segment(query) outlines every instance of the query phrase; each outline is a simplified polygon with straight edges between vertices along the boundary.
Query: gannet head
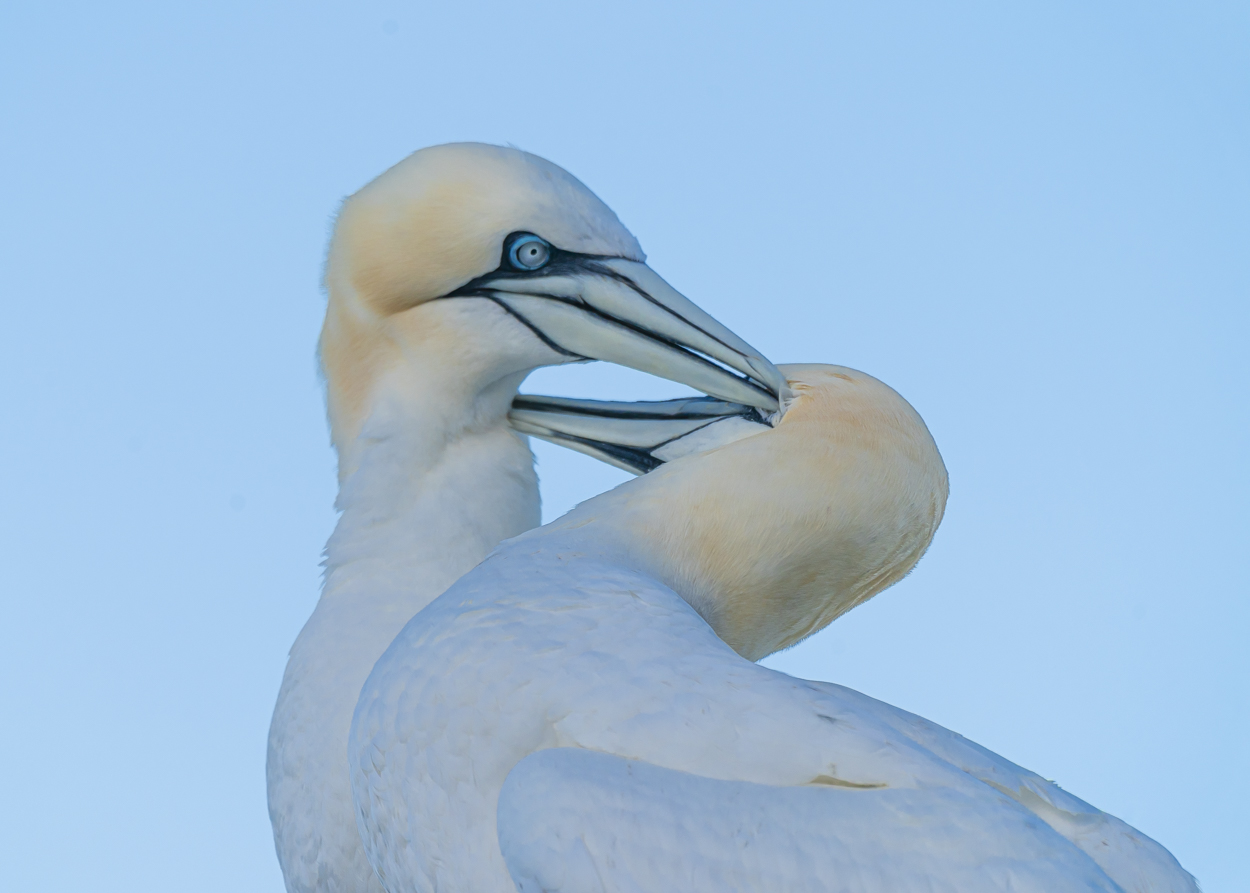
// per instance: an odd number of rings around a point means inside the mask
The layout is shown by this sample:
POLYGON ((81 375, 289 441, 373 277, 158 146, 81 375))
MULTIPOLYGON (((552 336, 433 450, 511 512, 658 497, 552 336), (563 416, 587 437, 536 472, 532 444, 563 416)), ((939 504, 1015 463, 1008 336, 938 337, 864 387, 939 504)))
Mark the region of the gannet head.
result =
POLYGON ((586 503, 551 527, 600 527, 599 536, 625 546, 632 561, 654 573, 690 602, 729 645, 752 661, 797 642, 905 576, 925 552, 943 516, 948 490, 947 472, 925 422, 903 398, 879 380, 850 368, 822 365, 782 365, 795 397, 776 428, 758 425, 748 434, 726 427, 727 443, 719 445, 707 439, 721 422, 703 428, 705 450, 679 458, 586 503))
POLYGON ((637 241, 590 190, 558 166, 518 149, 462 142, 416 151, 346 200, 338 216, 327 260, 326 280, 329 302, 320 345, 334 439, 340 451, 358 435, 376 385, 404 357, 429 349, 431 339, 457 340, 460 353, 489 353, 498 360, 498 379, 543 365, 599 359, 627 365, 769 413, 777 412, 785 378, 760 354, 665 283, 648 266, 637 241))

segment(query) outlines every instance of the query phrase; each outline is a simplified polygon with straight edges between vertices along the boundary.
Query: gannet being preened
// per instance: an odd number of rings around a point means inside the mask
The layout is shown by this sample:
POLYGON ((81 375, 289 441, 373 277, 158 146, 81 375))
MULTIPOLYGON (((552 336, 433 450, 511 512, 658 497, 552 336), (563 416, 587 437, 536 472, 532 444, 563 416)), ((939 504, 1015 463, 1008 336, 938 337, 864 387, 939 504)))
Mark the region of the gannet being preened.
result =
MULTIPOLYGON (((923 554, 944 513, 947 473, 923 421, 900 396, 864 373, 838 366, 784 366, 796 396, 776 428, 715 421, 693 432, 703 451, 680 457, 578 507, 556 522, 508 541, 408 623, 370 674, 356 711, 350 744, 355 800, 366 848, 387 890, 456 893, 643 891, 842 891, 846 893, 1164 893, 1197 893, 1193 880, 1160 845, 1037 776, 931 723, 839 686, 799 680, 751 662, 804 637, 904 576, 923 554)), ((573 418, 566 435, 606 444, 620 419, 595 425, 573 418)), ((528 407, 526 422, 561 437, 558 413, 528 407)))
MULTIPOLYGON (((422 149, 345 201, 335 226, 326 271, 328 306, 320 344, 333 442, 338 452, 341 518, 327 546, 323 595, 291 651, 271 727, 267 768, 269 804, 278 853, 288 890, 345 893, 380 889, 361 847, 352 807, 347 758, 348 724, 362 684, 378 656, 410 617, 488 554, 500 541, 538 525, 541 510, 533 461, 526 439, 508 427, 507 412, 521 380, 535 367, 594 359, 609 360, 687 384, 736 405, 729 411, 759 420, 777 411, 785 380, 765 358, 667 285, 645 263, 639 244, 598 197, 558 166, 518 150, 475 143, 422 149)), ((594 406, 578 418, 595 417, 594 406)))

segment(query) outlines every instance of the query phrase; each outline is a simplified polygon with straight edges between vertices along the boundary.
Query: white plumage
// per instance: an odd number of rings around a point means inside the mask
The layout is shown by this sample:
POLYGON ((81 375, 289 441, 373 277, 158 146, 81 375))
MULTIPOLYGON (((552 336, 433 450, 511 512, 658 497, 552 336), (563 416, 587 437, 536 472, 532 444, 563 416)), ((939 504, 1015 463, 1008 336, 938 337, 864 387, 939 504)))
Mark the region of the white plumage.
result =
POLYGON ((805 636, 899 578, 915 564, 939 523, 946 496, 945 470, 922 422, 902 399, 867 375, 836 367, 789 367, 798 397, 778 427, 666 465, 584 504, 556 523, 508 541, 408 623, 371 673, 355 713, 350 748, 353 790, 366 850, 389 893, 404 891, 782 891, 1021 893, 1195 893, 1196 885, 1161 846, 1057 787, 944 729, 842 687, 798 680, 749 661, 805 636))

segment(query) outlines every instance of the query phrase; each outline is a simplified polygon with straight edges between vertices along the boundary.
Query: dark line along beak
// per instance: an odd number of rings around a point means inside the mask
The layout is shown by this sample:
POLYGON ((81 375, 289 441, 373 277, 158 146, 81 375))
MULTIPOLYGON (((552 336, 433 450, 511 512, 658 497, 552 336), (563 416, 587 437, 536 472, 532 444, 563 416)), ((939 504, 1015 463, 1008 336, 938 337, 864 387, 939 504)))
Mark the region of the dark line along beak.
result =
POLYGON ((643 474, 668 461, 768 430, 770 426, 756 407, 705 397, 659 401, 621 402, 527 395, 516 397, 508 419, 515 430, 572 449, 637 475, 643 474))
POLYGON ((789 396, 785 378, 774 365, 748 344, 674 289, 644 264, 619 258, 596 257, 560 252, 558 262, 531 274, 502 269, 472 282, 448 296, 481 296, 494 300, 529 327, 552 348, 571 356, 612 362, 684 384, 725 401, 753 407, 776 414, 789 396))

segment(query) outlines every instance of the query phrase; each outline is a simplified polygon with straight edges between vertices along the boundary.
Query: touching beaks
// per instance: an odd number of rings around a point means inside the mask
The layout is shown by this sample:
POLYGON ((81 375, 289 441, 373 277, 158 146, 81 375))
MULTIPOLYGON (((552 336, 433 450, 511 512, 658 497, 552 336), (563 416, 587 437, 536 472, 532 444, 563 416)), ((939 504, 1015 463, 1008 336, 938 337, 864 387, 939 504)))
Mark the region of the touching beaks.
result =
POLYGON ((756 407, 707 397, 635 402, 601 401, 519 394, 514 400, 508 419, 515 430, 589 455, 639 476, 668 461, 716 447, 770 429, 770 425, 756 407))
POLYGON ((621 258, 583 255, 562 251, 532 233, 513 233, 506 239, 500 268, 454 291, 446 297, 481 297, 495 301, 554 349, 573 358, 608 361, 681 383, 721 400, 776 414, 790 396, 784 376, 760 353, 666 283, 645 264, 621 258))

